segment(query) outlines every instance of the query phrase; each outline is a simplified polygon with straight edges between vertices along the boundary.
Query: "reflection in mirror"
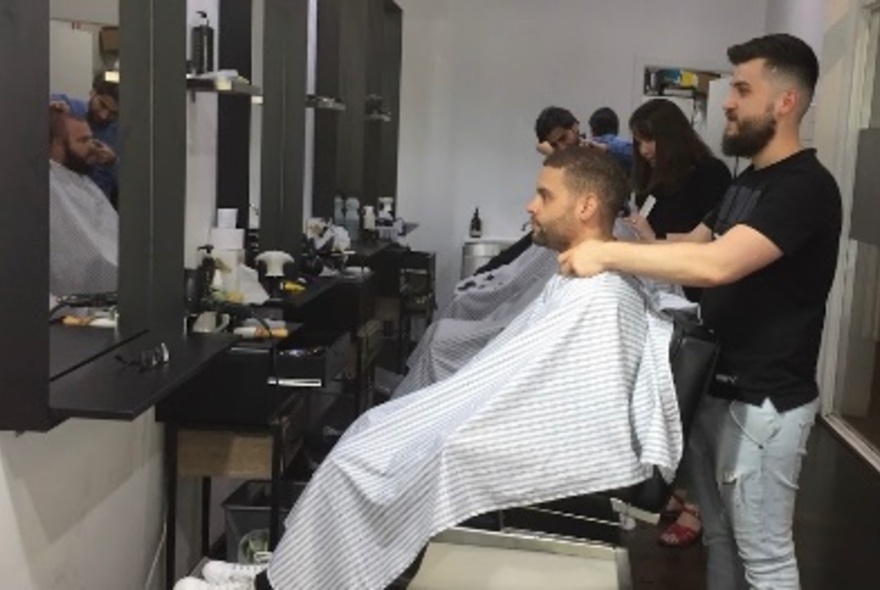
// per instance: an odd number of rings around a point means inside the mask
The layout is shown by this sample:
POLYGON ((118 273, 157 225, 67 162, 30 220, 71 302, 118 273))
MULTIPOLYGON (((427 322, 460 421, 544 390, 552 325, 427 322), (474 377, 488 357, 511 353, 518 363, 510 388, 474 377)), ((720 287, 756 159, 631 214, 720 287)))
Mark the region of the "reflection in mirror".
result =
MULTIPOLYGON (((256 233, 259 228, 261 177, 262 117, 262 95, 252 100, 250 129, 249 170, 249 187, 248 228, 249 234, 256 233)), ((264 0, 252 0, 252 32, 251 36, 252 76, 252 84, 263 88, 263 58, 264 0)))
POLYGON ((72 368, 111 348, 118 337, 114 328, 119 254, 119 162, 122 156, 119 115, 119 41, 117 0, 67 0, 51 3, 49 85, 47 112, 49 123, 48 169, 50 230, 50 319, 68 325, 89 324, 78 336, 85 342, 80 352, 72 355, 70 350, 56 350, 57 333, 49 329, 53 339, 51 376, 72 368))

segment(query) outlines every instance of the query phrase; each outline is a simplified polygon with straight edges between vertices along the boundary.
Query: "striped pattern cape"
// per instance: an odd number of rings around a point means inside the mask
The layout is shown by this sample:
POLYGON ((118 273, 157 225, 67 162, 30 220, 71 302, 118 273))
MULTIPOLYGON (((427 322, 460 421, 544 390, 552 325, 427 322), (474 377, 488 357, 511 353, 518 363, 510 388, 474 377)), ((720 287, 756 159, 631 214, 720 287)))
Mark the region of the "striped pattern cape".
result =
POLYGON ((653 310, 638 280, 605 272, 588 280, 553 276, 537 299, 474 359, 452 377, 371 410, 356 420, 317 471, 286 521, 286 532, 269 565, 268 576, 275 590, 382 589, 403 571, 433 535, 480 513, 632 485, 649 477, 655 464, 670 478, 682 454, 682 433, 668 357, 672 323, 653 310))

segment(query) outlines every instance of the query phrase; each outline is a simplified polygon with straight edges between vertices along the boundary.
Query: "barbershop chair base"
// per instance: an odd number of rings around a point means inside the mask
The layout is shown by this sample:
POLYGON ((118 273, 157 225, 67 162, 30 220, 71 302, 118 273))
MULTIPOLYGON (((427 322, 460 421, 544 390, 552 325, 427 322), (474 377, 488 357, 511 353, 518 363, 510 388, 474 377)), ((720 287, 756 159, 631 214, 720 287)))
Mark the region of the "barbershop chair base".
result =
POLYGON ((417 573, 408 586, 408 590, 532 590, 536 588, 552 588, 556 590, 628 590, 632 588, 628 556, 625 549, 600 543, 511 529, 501 532, 485 531, 458 527, 446 531, 435 537, 428 546, 417 573))

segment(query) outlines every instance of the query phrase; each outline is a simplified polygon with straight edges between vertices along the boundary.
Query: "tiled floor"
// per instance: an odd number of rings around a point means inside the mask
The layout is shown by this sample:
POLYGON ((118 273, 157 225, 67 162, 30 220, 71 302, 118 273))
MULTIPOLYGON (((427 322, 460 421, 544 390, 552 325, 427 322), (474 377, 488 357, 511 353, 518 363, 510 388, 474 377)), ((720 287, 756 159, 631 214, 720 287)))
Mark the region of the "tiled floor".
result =
MULTIPOLYGON (((813 431, 801 478, 801 486, 795 518, 795 536, 802 579, 802 590, 880 590, 880 476, 836 438, 825 426, 820 424, 813 431)), ((700 546, 680 550, 663 548, 656 543, 657 529, 644 526, 633 534, 629 543, 635 590, 701 590, 705 588, 703 550, 700 546)))

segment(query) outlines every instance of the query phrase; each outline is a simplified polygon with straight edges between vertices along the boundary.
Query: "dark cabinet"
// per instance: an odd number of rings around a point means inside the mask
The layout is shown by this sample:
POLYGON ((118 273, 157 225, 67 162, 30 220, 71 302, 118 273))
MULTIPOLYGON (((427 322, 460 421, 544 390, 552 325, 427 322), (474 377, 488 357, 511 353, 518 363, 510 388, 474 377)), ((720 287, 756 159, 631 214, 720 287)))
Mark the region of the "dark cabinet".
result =
POLYGON ((313 215, 332 218, 334 197, 339 193, 358 198, 362 204, 375 204, 379 195, 394 196, 396 184, 397 140, 399 97, 402 12, 396 4, 387 0, 321 0, 319 4, 316 70, 316 95, 339 98, 347 106, 344 111, 316 109, 314 150, 313 215))

